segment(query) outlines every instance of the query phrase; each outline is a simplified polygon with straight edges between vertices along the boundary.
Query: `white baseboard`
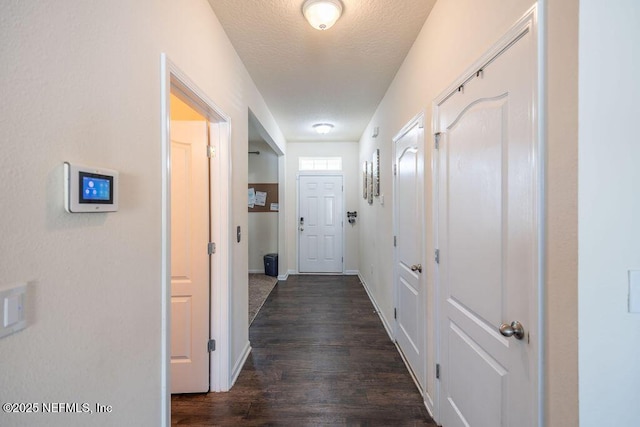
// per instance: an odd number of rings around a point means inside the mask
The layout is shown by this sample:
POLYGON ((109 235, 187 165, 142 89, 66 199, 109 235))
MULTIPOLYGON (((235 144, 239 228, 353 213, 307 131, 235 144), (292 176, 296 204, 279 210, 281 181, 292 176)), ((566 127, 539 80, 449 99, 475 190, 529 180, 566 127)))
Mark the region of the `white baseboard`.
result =
POLYGON ((281 280, 287 280, 285 279, 280 279, 280 277, 287 277, 290 275, 307 275, 330 276, 338 276, 342 274, 343 275, 354 275, 359 276, 360 274, 359 270, 346 270, 342 273, 337 272, 333 273, 322 273, 318 272, 304 273, 297 272, 294 270, 289 270, 286 274, 286 276, 279 276, 280 281, 281 280))
POLYGON ((285 274, 277 276, 277 279, 280 281, 285 281, 287 280, 289 275, 289 271, 288 270, 285 274))
POLYGON ((358 277, 371 301, 375 308, 376 312, 380 318, 387 333, 392 342, 395 342, 394 337, 391 326, 387 320, 369 289, 364 279, 360 273, 358 273, 358 277))
POLYGON ((437 422, 434 417, 434 402, 431 396, 428 392, 425 392, 424 395, 425 396, 424 403, 427 410, 427 411, 432 418, 437 422))
POLYGON ((394 341, 394 344, 406 367, 409 373, 421 395, 422 397, 423 395, 423 401, 426 406, 426 402, 424 399, 425 392, 420 385, 419 381, 418 380, 410 366, 409 362, 406 358, 404 354, 398 344, 397 341, 394 341))
POLYGON ((404 363, 416 386, 423 397, 423 401, 428 412, 433 417, 434 402, 429 394, 422 389, 409 364, 394 338, 393 330, 390 324, 387 320, 369 289, 363 277, 359 273, 358 275, 360 280, 382 322, 385 329, 389 337, 394 344, 404 363))
POLYGON ((264 269, 249 269, 249 273, 252 274, 265 274, 265 273, 264 269))
POLYGON ((230 384, 230 389, 234 385, 251 351, 250 341, 247 341, 242 353, 240 357, 236 362, 233 368, 232 373, 230 384))

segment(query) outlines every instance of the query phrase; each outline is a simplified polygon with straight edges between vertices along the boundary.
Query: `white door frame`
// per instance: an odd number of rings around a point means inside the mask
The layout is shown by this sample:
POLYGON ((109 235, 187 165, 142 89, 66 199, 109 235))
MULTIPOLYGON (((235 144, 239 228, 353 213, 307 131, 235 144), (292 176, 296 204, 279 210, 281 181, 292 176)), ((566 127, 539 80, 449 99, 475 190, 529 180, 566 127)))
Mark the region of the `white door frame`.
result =
MULTIPOLYGON (((425 165, 425 152, 421 153, 423 164, 423 171, 422 188, 417 189, 423 194, 423 204, 422 215, 418 222, 422 225, 420 232, 420 241, 422 253, 415 258, 422 261, 424 268, 424 273, 419 276, 420 284, 423 291, 422 296, 421 307, 423 311, 421 318, 424 334, 421 352, 427 356, 426 352, 427 332, 426 324, 427 312, 427 290, 426 283, 427 273, 430 265, 427 261, 426 252, 425 226, 426 212, 424 208, 424 203, 426 199, 424 191, 425 165)), ((407 123, 392 139, 393 146, 392 150, 394 167, 397 167, 396 163, 396 145, 399 140, 412 130, 417 127, 421 130, 418 136, 423 142, 423 150, 425 150, 424 137, 424 112, 420 112, 407 123)), ((394 319, 393 327, 394 339, 395 344, 398 348, 400 354, 414 381, 424 398, 427 392, 428 362, 426 358, 422 361, 424 374, 423 378, 417 379, 408 361, 405 357, 397 342, 398 330, 398 320, 394 319)), ((399 302, 399 297, 397 247, 394 246, 393 291, 394 303, 394 307, 398 308, 399 302)), ((397 176, 394 172, 393 179, 393 228, 394 236, 398 236, 397 209, 399 203, 396 198, 398 194, 397 185, 397 176)))
POLYGON ((346 215, 344 211, 345 203, 345 190, 344 171, 299 171, 296 175, 296 194, 297 192, 296 208, 295 227, 297 236, 295 240, 296 244, 296 274, 327 275, 335 275, 335 273, 300 273, 299 269, 300 259, 300 237, 298 220, 300 217, 300 176, 341 176, 343 188, 342 193, 342 202, 343 212, 339 213, 342 223, 341 231, 342 235, 342 274, 345 275, 345 253, 346 249, 344 219, 346 215))
POLYGON ((216 253, 210 257, 210 337, 216 340, 217 350, 210 354, 210 391, 227 391, 230 387, 230 371, 229 367, 230 353, 230 329, 229 285, 232 273, 231 262, 231 193, 229 185, 231 181, 231 160, 230 143, 231 125, 230 118, 184 73, 168 58, 166 54, 161 53, 161 88, 162 188, 161 271, 161 291, 162 295, 161 316, 161 389, 162 425, 169 425, 171 420, 170 353, 171 273, 170 269, 171 261, 171 216, 171 193, 170 95, 172 88, 189 99, 199 112, 209 120, 210 142, 216 152, 211 161, 210 185, 211 199, 210 206, 211 218, 210 228, 212 239, 217 245, 216 253))
MULTIPOLYGON (((536 201, 537 245, 536 255, 537 269, 535 300, 531 302, 538 334, 530 339, 538 350, 532 354, 536 359, 533 364, 537 371, 533 374, 534 399, 533 403, 537 417, 533 424, 543 427, 545 420, 545 385, 544 378, 545 348, 544 343, 546 338, 545 319, 544 281, 545 273, 545 229, 546 193, 545 188, 546 154, 546 111, 545 107, 546 73, 546 51, 545 24, 546 0, 541 0, 529 9, 515 25, 479 59, 475 62, 432 102, 432 129, 434 135, 440 132, 439 123, 438 106, 442 103, 463 84, 476 77, 476 73, 517 40, 525 28, 529 27, 536 42, 536 65, 537 87, 532 95, 533 103, 534 156, 535 178, 537 185, 536 201)), ((438 249, 438 226, 439 180, 440 162, 439 153, 434 144, 432 148, 433 167, 432 171, 433 193, 434 247, 438 249)), ((440 315, 442 308, 440 304, 441 284, 438 266, 435 263, 434 282, 435 280, 436 358, 437 363, 441 363, 440 344, 440 315)), ((439 423, 442 403, 441 384, 437 380, 436 389, 434 419, 439 423)))

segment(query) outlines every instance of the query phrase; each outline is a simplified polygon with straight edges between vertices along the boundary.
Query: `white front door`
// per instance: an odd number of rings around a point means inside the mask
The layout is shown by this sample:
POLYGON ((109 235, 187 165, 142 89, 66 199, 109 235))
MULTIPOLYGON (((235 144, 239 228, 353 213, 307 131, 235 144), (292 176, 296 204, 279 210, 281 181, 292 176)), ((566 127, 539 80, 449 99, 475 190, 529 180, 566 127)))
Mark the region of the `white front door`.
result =
POLYGON ((537 425, 536 391, 537 385, 537 296, 538 189, 536 129, 534 125, 536 78, 536 41, 532 19, 513 29, 512 37, 487 56, 468 80, 441 101, 434 111, 439 143, 438 209, 440 349, 440 421, 443 426, 525 427, 537 425), (521 324, 523 335, 516 334, 521 324))
POLYGON ((395 248, 395 263, 394 276, 396 301, 395 322, 395 338, 413 373, 420 385, 424 388, 426 363, 425 346, 425 313, 426 307, 424 285, 425 270, 426 266, 423 249, 424 199, 423 193, 424 171, 424 143, 423 120, 420 116, 408 124, 394 140, 395 163, 394 172, 394 187, 395 198, 394 202, 395 248))
POLYGON ((171 393, 205 392, 209 390, 209 355, 207 347, 209 336, 209 256, 207 250, 209 239, 209 161, 206 148, 208 143, 207 130, 207 121, 171 121, 171 393))
POLYGON ((342 212, 343 198, 343 177, 338 175, 300 175, 299 180, 299 213, 298 222, 299 244, 299 273, 343 273, 343 216, 342 212))

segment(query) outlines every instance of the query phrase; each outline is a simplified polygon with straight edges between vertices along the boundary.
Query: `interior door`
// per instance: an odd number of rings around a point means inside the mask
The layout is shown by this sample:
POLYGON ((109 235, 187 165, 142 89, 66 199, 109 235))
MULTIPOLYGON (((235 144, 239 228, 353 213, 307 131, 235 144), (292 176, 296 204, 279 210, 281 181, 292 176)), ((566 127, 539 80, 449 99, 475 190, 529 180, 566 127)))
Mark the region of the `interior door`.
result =
POLYGON ((497 54, 435 109, 436 121, 439 132, 439 223, 438 227, 440 295, 440 394, 441 422, 443 426, 513 426, 524 427, 536 425, 536 345, 537 229, 537 213, 536 134, 534 124, 536 55, 535 38, 528 23, 504 48, 496 47, 497 54))
POLYGON ((299 215, 298 219, 299 241, 299 273, 343 273, 343 267, 343 177, 338 175, 300 175, 299 180, 299 215))
POLYGON ((424 284, 425 266, 423 245, 424 205, 423 189, 424 175, 424 144, 423 119, 421 117, 410 122, 394 141, 395 149, 394 187, 395 198, 394 202, 395 244, 395 292, 396 296, 395 329, 395 338, 410 367, 422 388, 425 384, 426 360, 425 349, 425 313, 426 309, 424 284))
POLYGON ((203 117, 203 121, 171 121, 171 393, 186 393, 205 392, 209 390, 209 355, 207 346, 209 337, 209 257, 207 249, 209 240, 209 160, 207 156, 207 123, 203 117))

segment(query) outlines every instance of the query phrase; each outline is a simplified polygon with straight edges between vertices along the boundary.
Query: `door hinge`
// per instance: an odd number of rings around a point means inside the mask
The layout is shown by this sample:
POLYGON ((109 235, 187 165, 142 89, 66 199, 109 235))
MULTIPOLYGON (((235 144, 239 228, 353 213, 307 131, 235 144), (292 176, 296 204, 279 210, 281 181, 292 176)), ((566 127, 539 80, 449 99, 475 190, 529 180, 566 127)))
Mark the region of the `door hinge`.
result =
POLYGON ((394 319, 397 319, 397 308, 394 308, 394 319))
POLYGON ((435 252, 435 261, 438 265, 439 264, 440 258, 440 253, 439 249, 436 249, 435 252))
POLYGON ((397 175, 397 164, 394 164, 393 167, 393 172, 394 176, 397 175))
POLYGON ((436 379, 439 379, 440 377, 440 364, 436 364, 436 370, 435 375, 436 373, 436 379))
POLYGON ((209 145, 207 145, 207 157, 209 158, 213 158, 215 155, 215 149, 213 146, 209 145))
POLYGON ((434 136, 435 140, 435 148, 437 151, 440 147, 440 142, 441 132, 437 132, 434 136))
POLYGON ((212 352, 215 351, 216 347, 216 342, 214 339, 210 339, 208 342, 207 346, 208 352, 212 352))
POLYGON ((208 254, 210 255, 215 254, 216 250, 216 244, 213 242, 209 242, 208 245, 208 254))
POLYGON ((394 247, 397 247, 397 236, 394 236, 394 247))

